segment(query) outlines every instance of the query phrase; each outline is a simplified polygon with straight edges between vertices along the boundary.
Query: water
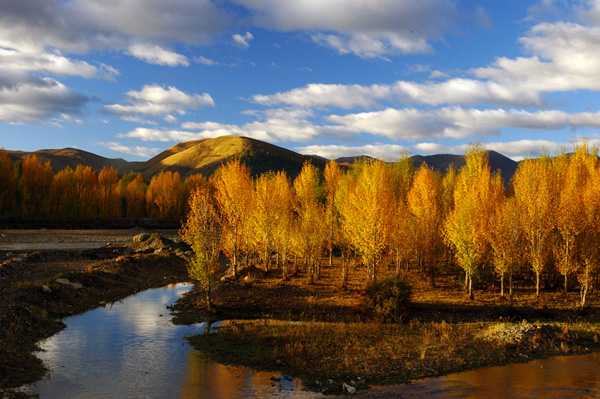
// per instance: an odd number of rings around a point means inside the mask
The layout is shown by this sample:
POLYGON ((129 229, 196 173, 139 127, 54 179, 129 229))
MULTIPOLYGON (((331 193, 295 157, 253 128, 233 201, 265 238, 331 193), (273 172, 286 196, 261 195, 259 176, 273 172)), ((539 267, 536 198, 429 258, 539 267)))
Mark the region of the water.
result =
MULTIPOLYGON (((103 398, 209 398, 213 399, 254 398, 324 398, 319 394, 303 391, 300 381, 272 381, 276 373, 255 372, 246 368, 226 366, 213 362, 187 344, 183 337, 204 332, 205 325, 175 326, 171 323, 166 306, 172 303, 192 286, 178 283, 161 289, 148 290, 106 307, 93 310, 81 315, 65 319, 67 329, 43 342, 39 355, 51 371, 45 379, 28 387, 43 398, 76 398, 80 399, 103 398)), ((600 352, 587 355, 559 357, 519 364, 488 368, 418 381, 411 384, 387 387, 377 387, 371 391, 358 393, 357 397, 396 398, 600 398, 600 352)))
POLYGON ((81 315, 64 319, 67 328, 42 343, 43 352, 38 354, 51 371, 45 379, 28 387, 42 398, 80 399, 107 398, 312 398, 323 396, 301 390, 300 381, 271 381, 275 373, 254 372, 246 368, 224 366, 211 361, 189 346, 182 337, 203 332, 205 325, 183 326, 173 326, 166 306, 172 303, 192 286, 184 284, 179 284, 145 291, 103 308, 98 308, 81 315))
POLYGON ((443 377, 426 379, 402 386, 376 388, 371 394, 376 393, 382 397, 423 398, 462 398, 560 398, 600 398, 600 353, 596 352, 588 355, 558 357, 505 366, 500 366, 453 374, 443 377))

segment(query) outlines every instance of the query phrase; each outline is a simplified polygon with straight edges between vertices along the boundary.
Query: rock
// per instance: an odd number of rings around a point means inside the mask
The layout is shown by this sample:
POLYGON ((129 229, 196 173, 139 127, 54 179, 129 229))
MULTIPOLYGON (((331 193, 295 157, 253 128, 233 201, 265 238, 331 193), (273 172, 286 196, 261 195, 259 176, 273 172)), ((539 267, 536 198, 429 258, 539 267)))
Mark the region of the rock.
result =
POLYGON ((348 394, 352 395, 356 393, 356 388, 352 386, 345 383, 344 382, 342 387, 344 392, 348 393, 348 394))
POLYGON ((148 240, 150 237, 150 235, 146 233, 140 233, 132 238, 132 241, 135 242, 142 242, 148 240))
POLYGON ((43 292, 48 294, 51 293, 51 289, 46 285, 44 285, 43 284, 42 289, 43 292))
POLYGON ((62 285, 67 285, 77 290, 79 290, 83 289, 83 287, 81 283, 71 282, 68 279, 64 278, 59 278, 54 281, 62 285))

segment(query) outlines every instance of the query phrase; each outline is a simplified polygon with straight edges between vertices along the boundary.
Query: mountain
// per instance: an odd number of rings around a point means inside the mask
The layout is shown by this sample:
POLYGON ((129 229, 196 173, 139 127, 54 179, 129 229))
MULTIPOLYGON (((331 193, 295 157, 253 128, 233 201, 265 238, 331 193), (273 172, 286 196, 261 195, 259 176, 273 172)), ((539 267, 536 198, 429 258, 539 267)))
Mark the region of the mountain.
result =
MULTIPOLYGON (((43 163, 50 161, 55 173, 70 165, 74 169, 79 164, 89 166, 98 171, 105 166, 113 167, 123 173, 140 172, 147 180, 162 170, 179 172, 183 178, 198 173, 208 176, 212 175, 220 165, 230 159, 237 157, 249 167, 254 177, 270 170, 285 170, 290 178, 296 178, 306 160, 323 170, 327 160, 313 155, 304 155, 261 141, 245 137, 231 135, 180 143, 173 146, 145 162, 128 162, 122 159, 109 159, 85 151, 69 148, 54 150, 41 150, 33 152, 7 151, 14 161, 25 158, 28 154, 35 154, 43 163)), ((445 172, 451 163, 457 170, 465 164, 463 155, 439 154, 430 156, 416 155, 411 158, 416 169, 424 162, 434 169, 445 172)), ((489 151, 489 162, 492 171, 500 170, 507 185, 517 168, 518 163, 494 151, 489 151)), ((335 160, 342 166, 349 166, 358 159, 371 157, 360 156, 339 158, 335 160)))
MULTIPOLYGON (((412 157, 415 168, 418 168, 423 162, 434 169, 445 172, 451 163, 457 171, 466 163, 463 155, 443 154, 437 154, 428 156, 418 155, 412 157)), ((517 169, 519 163, 495 151, 488 151, 488 160, 492 173, 499 169, 506 186, 509 183, 517 169)))
POLYGON ((23 159, 28 155, 36 155, 39 160, 43 163, 50 162, 55 173, 69 166, 74 169, 80 164, 85 166, 89 166, 94 170, 99 171, 105 166, 114 168, 119 170, 129 163, 123 159, 113 159, 107 158, 82 150, 71 148, 65 148, 63 149, 46 149, 33 152, 13 151, 6 151, 14 162, 23 159))
POLYGON ((212 175, 220 165, 230 159, 237 157, 250 168, 252 175, 257 176, 270 170, 286 170, 289 177, 294 178, 300 171, 304 162, 308 160, 321 169, 325 167, 326 161, 314 157, 302 155, 292 151, 261 141, 245 137, 231 135, 208 139, 193 141, 177 144, 147 161, 142 163, 131 164, 131 171, 140 172, 147 179, 163 170, 168 171, 179 172, 184 177, 198 173, 208 176, 212 175))

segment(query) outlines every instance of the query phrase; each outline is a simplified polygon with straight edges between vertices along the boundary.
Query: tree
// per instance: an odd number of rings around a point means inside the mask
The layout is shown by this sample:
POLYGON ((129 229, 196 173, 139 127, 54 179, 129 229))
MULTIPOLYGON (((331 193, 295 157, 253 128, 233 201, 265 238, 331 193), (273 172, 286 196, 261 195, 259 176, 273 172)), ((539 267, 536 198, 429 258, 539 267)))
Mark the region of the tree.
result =
POLYGON ((431 170, 424 162, 416 173, 414 178, 412 187, 408 193, 408 205, 414 222, 416 238, 415 245, 418 249, 419 261, 426 268, 430 278, 431 285, 434 285, 438 259, 443 245, 443 238, 441 229, 443 212, 441 197, 442 192, 441 179, 437 173, 431 170))
POLYGON ((277 253, 277 258, 278 262, 281 266, 283 280, 287 280, 287 265, 289 256, 293 254, 294 250, 294 240, 296 237, 296 232, 294 229, 293 211, 294 199, 293 193, 290 187, 290 182, 285 172, 281 171, 275 175, 273 183, 273 190, 272 194, 274 201, 274 208, 275 220, 273 226, 273 237, 274 247, 277 253))
POLYGON ((540 276, 543 271, 548 250, 549 238, 554 228, 556 211, 556 200, 557 194, 553 189, 553 180, 550 156, 544 154, 538 159, 527 159, 521 162, 513 178, 513 188, 524 234, 528 247, 528 253, 532 268, 536 276, 536 295, 539 296, 540 276))
POLYGON ((50 214, 50 210, 51 192, 54 175, 49 161, 42 165, 36 155, 28 155, 21 165, 21 174, 18 183, 21 204, 22 216, 27 220, 44 220, 48 218, 50 214))
POLYGON ((122 190, 125 202, 125 216, 128 218, 143 218, 146 214, 146 201, 145 199, 147 186, 143 177, 139 172, 133 179, 126 184, 122 190))
POLYGON ((223 215, 224 241, 224 251, 232 263, 233 273, 233 278, 237 277, 240 249, 241 243, 245 235, 245 230, 249 228, 250 213, 251 209, 250 203, 252 196, 253 187, 249 168, 238 159, 233 159, 220 167, 214 180, 215 192, 215 196, 220 209, 223 215))
POLYGON ((213 307, 212 300, 212 288, 219 266, 219 257, 222 240, 222 229, 221 224, 222 218, 213 194, 207 186, 198 188, 192 192, 189 201, 189 212, 181 230, 180 235, 192 248, 194 255, 188 265, 188 274, 205 293, 207 310, 211 312, 213 307))
POLYGON ((122 217, 121 197, 119 187, 119 178, 118 173, 114 168, 105 166, 98 175, 99 205, 99 218, 104 221, 115 220, 122 217))
POLYGON ((343 233, 349 242, 361 256, 364 263, 367 267, 367 278, 372 281, 376 280, 377 269, 388 246, 391 232, 390 214, 392 215, 395 204, 393 175, 389 166, 381 161, 367 159, 354 164, 351 173, 347 175, 353 179, 346 183, 347 193, 344 197, 340 209, 343 233))
POLYGON ((489 232, 489 239, 493 252, 494 266, 495 270, 500 277, 501 287, 501 295, 504 296, 504 282, 506 277, 508 277, 509 283, 509 293, 511 307, 513 303, 513 274, 521 262, 524 257, 523 233, 521 225, 515 198, 510 197, 502 200, 495 209, 491 220, 489 232))
POLYGON ((79 195, 77 189, 77 184, 75 172, 69 165, 66 168, 58 172, 54 177, 54 197, 54 214, 57 219, 64 222, 71 222, 79 219, 80 211, 79 195))
POLYGON ((488 161, 488 154, 481 146, 470 144, 467 149, 465 155, 466 164, 461 169, 458 175, 454 192, 454 209, 448 216, 444 224, 444 235, 448 243, 454 247, 457 260, 465 272, 466 284, 469 297, 473 299, 472 281, 477 269, 484 261, 488 248, 487 232, 490 227, 489 222, 492 212, 500 196, 498 192, 499 186, 502 186, 500 178, 497 174, 495 178, 498 183, 493 184, 488 161))
POLYGON ((294 187, 296 195, 296 199, 295 210, 298 216, 298 224, 300 239, 300 243, 305 261, 308 266, 310 284, 320 277, 320 270, 321 256, 326 238, 327 225, 326 221, 325 208, 320 200, 322 196, 322 188, 319 181, 319 174, 317 168, 308 162, 305 162, 301 171, 294 181, 294 187))
POLYGON ((16 185, 15 172, 12 162, 6 150, 0 149, 0 218, 13 216, 17 189, 16 185))
POLYGON ((274 198, 272 194, 275 186, 275 172, 268 172, 263 174, 256 180, 253 192, 253 200, 254 210, 251 215, 251 222, 253 233, 252 237, 253 241, 253 245, 263 262, 265 272, 269 272, 270 261, 273 242, 276 206, 274 198))
POLYGON ((79 198, 80 214, 80 218, 84 220, 92 220, 98 217, 98 174, 90 167, 79 164, 76 168, 74 173, 78 196, 79 198))
POLYGON ((342 172, 337 162, 332 160, 326 164, 324 171, 324 187, 326 195, 326 209, 325 207, 328 233, 327 241, 329 253, 329 266, 331 267, 333 263, 333 249, 339 230, 339 213, 336 204, 339 188, 340 180, 342 176, 342 172))
POLYGON ((183 213, 185 200, 183 194, 183 186, 179 172, 161 171, 159 174, 152 177, 146 193, 146 200, 148 208, 148 212, 150 216, 162 221, 177 221, 182 217, 183 213))

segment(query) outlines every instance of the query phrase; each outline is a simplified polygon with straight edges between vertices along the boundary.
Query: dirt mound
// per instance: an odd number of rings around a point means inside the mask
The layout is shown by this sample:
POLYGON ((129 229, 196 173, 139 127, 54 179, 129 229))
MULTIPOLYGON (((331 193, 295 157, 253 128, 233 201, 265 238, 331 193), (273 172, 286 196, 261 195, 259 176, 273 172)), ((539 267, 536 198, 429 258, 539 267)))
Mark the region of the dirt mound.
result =
POLYGON ((142 233, 133 237, 131 241, 127 246, 137 252, 151 253, 154 252, 170 251, 182 256, 191 249, 184 243, 180 242, 176 242, 160 234, 154 234, 150 235, 146 233, 142 233))
POLYGON ((24 261, 27 259, 23 256, 17 256, 5 261, 0 263, 0 280, 7 279, 16 279, 20 278, 28 273, 32 270, 32 266, 24 261))

